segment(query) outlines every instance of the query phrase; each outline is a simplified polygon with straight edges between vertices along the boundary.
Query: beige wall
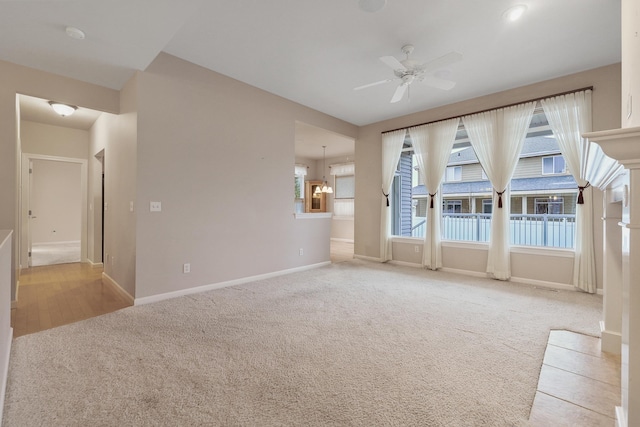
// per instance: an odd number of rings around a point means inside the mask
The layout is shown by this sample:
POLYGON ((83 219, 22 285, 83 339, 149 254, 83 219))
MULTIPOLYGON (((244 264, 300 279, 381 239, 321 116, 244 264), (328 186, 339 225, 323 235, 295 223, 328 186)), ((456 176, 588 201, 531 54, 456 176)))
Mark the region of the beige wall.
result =
POLYGON ((52 156, 83 159, 87 159, 89 147, 89 132, 85 130, 74 129, 22 120, 20 126, 22 149, 23 153, 47 155, 52 156))
MULTIPOLYGON (((355 253, 360 256, 370 258, 379 258, 379 228, 381 201, 380 183, 381 179, 381 132, 385 131, 468 114, 478 111, 494 108, 591 86, 595 89, 592 96, 593 118, 593 130, 603 130, 619 127, 621 74, 620 63, 489 95, 361 127, 356 142, 356 184, 355 253)), ((568 277, 565 271, 558 272, 542 268, 546 273, 544 277, 540 276, 541 267, 547 262, 549 257, 538 255, 531 255, 529 263, 515 262, 512 270, 513 276, 522 278, 537 277, 536 280, 554 282, 568 277)), ((466 256, 456 247, 443 250, 443 262, 445 267, 463 270, 476 271, 479 265, 484 264, 481 259, 483 255, 466 256)), ((599 220, 602 216, 602 192, 594 190, 594 237, 595 241, 598 287, 602 288, 602 225, 599 220)))
POLYGON ((135 297, 136 218, 138 207, 135 203, 136 198, 137 148, 137 78, 135 75, 125 86, 120 93, 120 115, 103 113, 98 119, 90 131, 89 167, 89 197, 91 208, 89 212, 89 252, 88 257, 95 263, 100 263, 101 243, 101 175, 104 161, 105 185, 105 199, 106 209, 104 213, 105 232, 104 241, 104 272, 131 296, 135 297), (102 161, 96 158, 98 154, 103 155, 102 161))
MULTIPOLYGON (((621 107, 621 125, 624 128, 635 127, 640 127, 640 73, 637 72, 640 70, 640 38, 638 35, 638 28, 640 25, 640 7, 637 0, 622 0, 621 33, 622 31, 621 43, 623 63, 622 68, 621 107)), ((611 127, 611 129, 620 127, 620 123, 611 127)))
POLYGON ((295 120, 355 138, 357 127, 229 78, 162 53, 138 79, 137 206, 136 298, 140 298, 300 267, 329 260, 330 219, 294 219, 292 206, 292 168, 295 162, 295 120), (162 212, 149 212, 149 201, 162 202, 162 212), (191 274, 182 274, 183 263, 191 263, 191 274), (305 255, 298 255, 301 247, 305 255))
MULTIPOLYGON (((0 84, 0 229, 17 229, 19 225, 19 206, 20 198, 17 190, 20 179, 20 138, 19 131, 20 125, 18 104, 16 94, 23 94, 48 99, 53 99, 101 111, 118 112, 119 93, 113 90, 17 65, 0 60, 0 73, 2 77, 0 84)), ((18 231, 12 237, 13 264, 12 279, 13 287, 11 299, 15 299, 16 272, 18 267, 19 252, 18 231)))

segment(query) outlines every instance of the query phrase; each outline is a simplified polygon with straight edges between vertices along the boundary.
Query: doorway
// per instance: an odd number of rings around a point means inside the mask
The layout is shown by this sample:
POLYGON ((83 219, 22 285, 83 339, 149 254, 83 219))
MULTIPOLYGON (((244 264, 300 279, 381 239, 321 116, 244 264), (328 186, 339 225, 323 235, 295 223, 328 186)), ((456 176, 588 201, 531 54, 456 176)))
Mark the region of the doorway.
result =
POLYGON ((85 261, 87 257, 87 242, 86 175, 87 161, 82 159, 67 158, 23 153, 22 201, 23 247, 21 258, 21 266, 31 267, 85 261))

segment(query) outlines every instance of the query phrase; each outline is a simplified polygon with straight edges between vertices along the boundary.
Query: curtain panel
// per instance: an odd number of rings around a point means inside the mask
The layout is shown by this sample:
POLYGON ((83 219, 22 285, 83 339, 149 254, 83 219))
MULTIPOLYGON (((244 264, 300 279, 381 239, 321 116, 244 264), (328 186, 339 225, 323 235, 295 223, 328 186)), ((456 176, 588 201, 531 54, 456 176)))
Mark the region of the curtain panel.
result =
POLYGON ((493 202, 488 259, 486 272, 494 278, 501 280, 507 280, 511 277, 510 262, 510 191, 509 184, 514 173, 531 120, 535 106, 534 101, 510 107, 490 111, 463 117, 462 119, 470 139, 471 144, 482 166, 494 189, 492 198, 493 202))
POLYGON ((541 101, 545 113, 566 163, 568 169, 578 184, 578 203, 576 207, 575 253, 573 275, 573 286, 586 292, 596 293, 595 255, 593 237, 593 205, 592 188, 587 176, 590 142, 581 136, 585 133, 591 131, 591 90, 588 90, 545 99, 541 101))
POLYGON ((428 269, 435 270, 442 267, 441 240, 441 232, 442 204, 439 190, 451 153, 460 119, 456 118, 440 122, 409 128, 409 133, 411 138, 419 169, 429 196, 429 201, 426 216, 426 228, 423 249, 422 265, 428 269))
POLYGON ((383 263, 392 259, 392 245, 391 239, 392 231, 391 227, 392 223, 391 209, 389 197, 395 173, 400 157, 406 134, 406 129, 386 133, 382 135, 382 186, 381 209, 380 248, 380 257, 383 263))
POLYGON ((296 164, 294 168, 294 174, 297 175, 306 176, 307 174, 307 167, 306 165, 296 164))

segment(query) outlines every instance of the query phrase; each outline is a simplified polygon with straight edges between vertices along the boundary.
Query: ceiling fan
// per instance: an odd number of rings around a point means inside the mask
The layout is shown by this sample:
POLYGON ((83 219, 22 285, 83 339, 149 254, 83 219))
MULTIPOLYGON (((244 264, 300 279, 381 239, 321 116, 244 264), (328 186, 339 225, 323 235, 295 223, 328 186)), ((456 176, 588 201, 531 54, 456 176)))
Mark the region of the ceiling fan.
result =
POLYGON ((400 83, 391 99, 390 103, 395 103, 401 100, 410 85, 414 82, 422 82, 433 87, 444 90, 450 90, 455 86, 455 82, 437 77, 431 73, 437 70, 462 59, 462 54, 455 52, 451 52, 431 61, 422 64, 415 60, 410 58, 410 56, 414 49, 413 45, 408 44, 401 48, 402 52, 406 55, 406 59, 401 61, 392 56, 385 56, 378 58, 384 63, 393 70, 396 77, 368 84, 354 88, 354 90, 359 90, 394 81, 400 81, 400 83))

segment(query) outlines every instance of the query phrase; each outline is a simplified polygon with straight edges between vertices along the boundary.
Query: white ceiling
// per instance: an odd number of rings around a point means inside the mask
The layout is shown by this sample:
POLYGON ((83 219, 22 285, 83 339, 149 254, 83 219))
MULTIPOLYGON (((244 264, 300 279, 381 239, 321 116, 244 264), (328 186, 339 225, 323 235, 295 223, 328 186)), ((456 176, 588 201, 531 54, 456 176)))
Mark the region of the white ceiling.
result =
POLYGON ((144 70, 161 50, 357 125, 362 125, 620 61, 620 0, 387 0, 386 6, 375 14, 358 9, 358 0, 212 0, 14 0, 0 2, 0 59, 117 89, 121 88, 136 70, 144 70), (418 84, 411 85, 411 99, 389 104, 396 83, 389 83, 356 92, 354 87, 393 77, 392 72, 378 58, 387 54, 403 59, 400 47, 408 43, 415 45, 414 58, 425 62, 452 51, 460 52, 464 59, 436 73, 458 82, 449 92, 418 84), (505 10, 516 3, 525 3, 529 9, 519 22, 508 22, 501 16, 505 10), (87 34, 83 41, 67 37, 64 30, 69 25, 78 27, 87 34))

